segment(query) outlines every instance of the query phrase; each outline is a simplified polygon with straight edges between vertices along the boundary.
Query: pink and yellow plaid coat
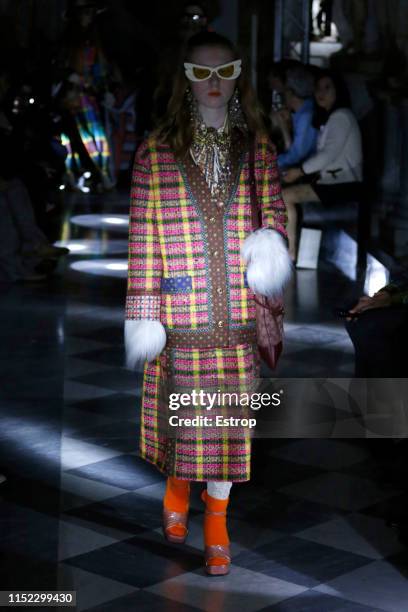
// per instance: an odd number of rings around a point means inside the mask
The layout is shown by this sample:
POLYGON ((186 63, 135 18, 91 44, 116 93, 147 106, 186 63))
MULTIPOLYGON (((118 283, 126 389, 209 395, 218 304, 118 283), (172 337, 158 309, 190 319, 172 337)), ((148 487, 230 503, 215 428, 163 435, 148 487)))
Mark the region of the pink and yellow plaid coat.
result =
MULTIPOLYGON (((246 282, 245 265, 240 256, 240 249, 245 238, 253 231, 250 198, 249 169, 249 147, 236 129, 232 178, 227 198, 214 201, 199 169, 191 160, 177 161, 170 147, 150 137, 141 144, 136 155, 131 195, 128 282, 125 318, 159 320, 167 333, 167 347, 155 361, 145 364, 140 441, 140 455, 168 475, 199 481, 216 480, 245 481, 250 479, 250 439, 246 432, 232 440, 199 428, 177 439, 168 437, 159 426, 160 382, 169 376, 184 386, 216 384, 221 380, 231 382, 256 378, 259 370, 253 294, 246 282)), ((258 199, 262 207, 263 226, 271 228, 286 236, 286 209, 282 199, 274 149, 267 137, 259 137, 255 142, 254 166, 258 199)))

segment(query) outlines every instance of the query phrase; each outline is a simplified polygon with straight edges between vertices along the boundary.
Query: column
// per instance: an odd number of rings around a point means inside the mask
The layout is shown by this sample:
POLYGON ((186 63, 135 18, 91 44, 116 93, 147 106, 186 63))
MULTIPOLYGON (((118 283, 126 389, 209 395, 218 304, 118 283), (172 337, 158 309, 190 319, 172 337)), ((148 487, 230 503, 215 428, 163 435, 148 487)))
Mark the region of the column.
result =
POLYGON ((408 255, 408 174, 407 170, 408 166, 408 98, 400 101, 401 131, 401 138, 402 144, 401 148, 400 169, 400 196, 393 213, 391 221, 391 226, 393 231, 394 253, 397 256, 403 256, 408 255))
POLYGON ((384 125, 383 126, 384 145, 383 154, 383 168, 380 186, 381 186, 382 200, 385 203, 384 212, 390 209, 393 209, 399 197, 401 166, 401 148, 402 144, 401 137, 401 118, 399 105, 387 93, 381 96, 382 100, 384 125))

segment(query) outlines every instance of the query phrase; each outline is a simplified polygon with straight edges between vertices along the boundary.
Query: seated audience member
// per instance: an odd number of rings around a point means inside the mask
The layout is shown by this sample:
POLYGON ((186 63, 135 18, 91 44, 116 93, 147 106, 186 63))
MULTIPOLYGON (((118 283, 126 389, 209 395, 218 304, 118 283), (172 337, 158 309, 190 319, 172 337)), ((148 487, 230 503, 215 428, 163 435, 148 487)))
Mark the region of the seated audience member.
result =
MULTIPOLYGON (((408 338, 408 281, 407 278, 388 284, 372 297, 363 296, 349 312, 357 316, 346 320, 346 327, 355 348, 355 376, 359 378, 408 378, 408 365, 406 357, 406 349, 408 338)), ((399 499, 399 503, 395 504, 394 498, 385 506, 387 523, 396 529, 402 543, 408 547, 408 493, 407 489, 408 443, 403 431, 400 438, 385 439, 381 440, 370 439, 370 447, 383 471, 387 483, 405 492, 399 499)))
POLYGON ((292 185, 283 189, 283 195, 288 211, 288 229, 289 247, 292 258, 296 260, 297 238, 297 217, 296 204, 311 201, 320 201, 326 206, 355 198, 358 194, 362 179, 362 147, 360 130, 356 119, 350 109, 350 100, 348 91, 342 79, 333 73, 323 72, 316 81, 315 92, 316 108, 313 121, 313 125, 320 130, 317 143, 317 151, 297 167, 289 168, 284 175, 284 183, 292 183, 300 179, 307 181, 315 178, 313 185, 309 184, 292 185))
POLYGON ((0 168, 0 282, 31 281, 44 280, 46 275, 38 273, 37 268, 44 260, 55 260, 59 257, 68 253, 69 249, 52 246, 37 224, 31 200, 24 184, 20 177, 22 150, 24 145, 15 136, 12 122, 5 106, 4 101, 10 85, 9 75, 6 70, 0 68, 0 157, 2 161, 0 168))
POLYGON ((281 171, 301 163, 315 151, 317 138, 317 130, 313 127, 312 122, 314 109, 313 92, 313 75, 302 65, 288 69, 286 73, 286 79, 284 91, 284 97, 287 108, 292 112, 292 141, 287 151, 278 155, 278 165, 281 171))
POLYGON ((403 378, 408 377, 408 364, 406 358, 406 349, 408 338, 408 279, 388 284, 372 297, 366 296, 361 297, 357 304, 348 312, 356 316, 346 321, 346 327, 355 348, 355 377, 367 378, 371 377, 382 378, 403 378))
POLYGON ((56 260, 60 257, 69 253, 69 249, 51 245, 46 237, 38 226, 36 222, 32 205, 29 195, 22 181, 16 177, 10 180, 6 180, 0 175, 0 282, 33 281, 45 280, 47 276, 37 271, 37 267, 46 260, 56 260))

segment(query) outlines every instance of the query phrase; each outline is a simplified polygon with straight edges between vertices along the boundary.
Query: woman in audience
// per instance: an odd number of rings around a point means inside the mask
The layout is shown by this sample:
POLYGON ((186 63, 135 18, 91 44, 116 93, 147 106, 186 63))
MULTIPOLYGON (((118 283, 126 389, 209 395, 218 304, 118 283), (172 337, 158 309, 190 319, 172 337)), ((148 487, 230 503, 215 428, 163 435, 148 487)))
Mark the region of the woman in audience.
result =
POLYGON ((292 259, 296 260, 297 240, 297 217, 296 204, 312 201, 320 201, 325 205, 356 198, 362 179, 362 148, 360 130, 356 119, 350 109, 349 93, 342 79, 336 74, 326 71, 321 73, 316 82, 315 89, 316 109, 313 124, 319 131, 317 152, 308 158, 300 166, 289 168, 284 175, 285 184, 290 184, 302 179, 304 183, 288 186, 282 191, 288 212, 288 226, 289 248, 292 259))

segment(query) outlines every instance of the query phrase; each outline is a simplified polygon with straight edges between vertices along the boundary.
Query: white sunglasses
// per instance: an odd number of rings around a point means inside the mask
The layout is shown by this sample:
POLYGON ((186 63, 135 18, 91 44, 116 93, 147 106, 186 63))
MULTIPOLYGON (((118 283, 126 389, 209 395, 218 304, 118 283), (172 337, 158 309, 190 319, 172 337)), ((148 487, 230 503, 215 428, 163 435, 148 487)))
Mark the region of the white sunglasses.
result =
POLYGON ((186 77, 191 81, 198 82, 210 79, 213 73, 216 73, 220 79, 231 80, 235 79, 241 74, 241 59, 240 59, 221 65, 213 67, 190 63, 184 63, 185 73, 186 77))

